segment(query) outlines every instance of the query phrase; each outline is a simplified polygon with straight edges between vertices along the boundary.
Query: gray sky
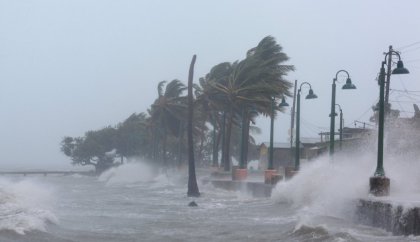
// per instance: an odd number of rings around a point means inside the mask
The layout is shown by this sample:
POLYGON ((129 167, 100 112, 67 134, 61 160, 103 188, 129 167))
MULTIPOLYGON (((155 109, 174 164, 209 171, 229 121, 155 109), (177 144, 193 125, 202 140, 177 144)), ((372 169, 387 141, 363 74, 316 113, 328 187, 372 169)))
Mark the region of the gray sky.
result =
MULTIPOLYGON (((70 160, 59 152, 59 144, 63 136, 82 136, 85 131, 97 129, 120 122, 134 112, 145 112, 157 95, 156 87, 159 81, 177 79, 186 81, 189 63, 193 54, 197 54, 195 81, 209 71, 211 67, 221 62, 243 59, 247 50, 257 44, 264 36, 273 35, 290 57, 289 64, 295 65, 296 71, 288 76, 289 81, 309 81, 320 98, 316 100, 302 100, 302 137, 316 137, 318 132, 328 130, 332 80, 338 70, 343 69, 349 71, 357 90, 351 91, 337 90, 337 102, 343 106, 346 124, 351 127, 354 120, 367 121, 372 113, 369 108, 378 100, 378 87, 375 79, 384 58, 383 53, 391 43, 396 50, 402 49, 402 57, 411 74, 391 78, 391 89, 420 91, 420 44, 400 48, 420 41, 420 1, 361 0, 251 1, 243 0, 221 1, 156 1, 55 0, 20 1, 0 0, 0 125, 1 169, 45 167, 49 165, 56 167, 69 167, 70 160)), ((290 120, 290 110, 278 117, 275 124, 276 141, 286 141, 290 120)), ((411 100, 403 93, 393 92, 389 99, 403 101, 392 105, 404 111, 412 112, 412 103, 420 99, 420 93, 411 96, 411 100)), ((267 141, 269 134, 269 119, 262 118, 256 123, 264 129, 258 141, 267 141)), ((345 77, 340 75, 339 82, 345 82, 345 77)), ((413 113, 402 113, 409 117, 413 113)))

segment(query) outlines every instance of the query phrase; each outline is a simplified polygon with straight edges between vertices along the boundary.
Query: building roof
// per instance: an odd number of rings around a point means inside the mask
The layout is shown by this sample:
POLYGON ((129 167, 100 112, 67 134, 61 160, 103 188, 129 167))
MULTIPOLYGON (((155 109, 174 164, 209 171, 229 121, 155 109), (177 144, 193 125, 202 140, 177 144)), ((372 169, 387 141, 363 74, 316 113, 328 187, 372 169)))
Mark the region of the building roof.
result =
MULTIPOLYGON (((301 145, 310 144, 312 144, 321 143, 321 142, 320 138, 315 138, 301 137, 300 140, 301 145)), ((273 147, 276 148, 282 148, 286 149, 290 148, 290 143, 288 142, 273 142, 273 147)), ((263 142, 262 141, 261 146, 263 145, 267 147, 271 146, 270 145, 270 142, 263 142)), ((293 148, 294 146, 296 144, 293 144, 293 148)))
POLYGON ((302 144, 311 144, 320 143, 321 141, 321 139, 316 137, 315 138, 313 137, 301 137, 300 140, 302 144))

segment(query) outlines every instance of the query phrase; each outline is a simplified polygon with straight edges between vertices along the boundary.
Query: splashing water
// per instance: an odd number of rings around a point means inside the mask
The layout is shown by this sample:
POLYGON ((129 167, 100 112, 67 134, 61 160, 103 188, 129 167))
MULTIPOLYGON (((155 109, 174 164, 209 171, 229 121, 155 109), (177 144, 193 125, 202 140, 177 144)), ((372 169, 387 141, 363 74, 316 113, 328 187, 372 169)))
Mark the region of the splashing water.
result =
POLYGON ((155 176, 152 167, 142 162, 129 162, 131 163, 126 163, 117 167, 114 167, 102 173, 98 179, 99 181, 106 182, 107 185, 123 185, 154 181, 153 180, 155 176))
MULTIPOLYGON (((298 174, 288 181, 278 183, 274 189, 272 196, 276 202, 289 204, 297 210, 298 225, 318 226, 320 217, 327 217, 344 219, 348 221, 352 219, 355 214, 355 210, 358 199, 369 197, 369 179, 375 171, 377 159, 375 149, 370 151, 360 152, 336 153, 334 159, 327 156, 323 156, 313 161, 303 164, 298 174)), ((420 202, 420 177, 417 175, 420 170, 420 163, 412 153, 395 153, 387 152, 385 154, 384 165, 386 174, 391 180, 391 195, 383 199, 407 206, 419 206, 420 202)))
POLYGON ((19 234, 24 234, 27 232, 36 230, 45 231, 47 223, 58 223, 56 216, 49 210, 53 199, 51 191, 44 185, 32 180, 24 180, 16 182, 1 178, 0 181, 0 231, 13 231, 19 234))

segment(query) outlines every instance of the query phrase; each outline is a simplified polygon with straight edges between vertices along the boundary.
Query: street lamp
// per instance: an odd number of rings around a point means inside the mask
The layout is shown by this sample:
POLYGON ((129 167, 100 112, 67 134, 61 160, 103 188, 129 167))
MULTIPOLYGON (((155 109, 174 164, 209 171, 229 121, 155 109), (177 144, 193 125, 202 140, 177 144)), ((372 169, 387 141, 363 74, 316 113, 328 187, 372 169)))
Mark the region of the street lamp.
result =
POLYGON ((317 95, 315 95, 309 82, 303 82, 300 86, 298 90, 297 96, 297 100, 296 119, 296 140, 295 149, 296 147, 295 154, 295 171, 298 171, 300 166, 300 97, 301 89, 304 84, 309 85, 309 93, 306 97, 306 99, 313 99, 317 98, 317 95))
MULTIPOLYGON (((271 116, 270 131, 270 141, 269 156, 267 169, 265 172, 265 183, 272 183, 272 176, 275 174, 273 158, 274 152, 273 142, 274 124, 274 119, 275 103, 275 99, 276 98, 272 97, 271 102, 271 113, 270 118, 271 116)), ((290 105, 286 102, 284 97, 283 96, 281 102, 279 105, 280 108, 289 106, 290 105)))
POLYGON ((341 151, 342 148, 343 132, 343 114, 341 106, 338 104, 335 105, 339 107, 340 115, 340 125, 339 140, 339 145, 341 151))
POLYGON ((390 54, 396 54, 400 60, 397 63, 397 67, 392 72, 392 74, 408 74, 409 72, 404 66, 399 53, 395 51, 391 51, 385 54, 385 60, 381 64, 380 75, 379 73, 378 83, 380 87, 379 98, 379 109, 378 132, 378 145, 377 162, 377 166, 373 177, 370 177, 370 193, 376 196, 385 196, 389 195, 390 185, 390 180, 385 176, 385 172, 383 166, 383 148, 384 132, 385 96, 385 74, 386 57, 390 54))
MULTIPOLYGON (((274 149, 273 144, 274 123, 274 119, 275 101, 273 97, 271 100, 271 112, 270 139, 270 148, 269 157, 268 170, 274 170, 273 153, 274 149)), ((279 105, 280 108, 289 106, 290 105, 286 102, 284 97, 283 97, 281 102, 279 105)))
POLYGON ((387 108, 389 105, 389 97, 390 81, 391 73, 393 74, 407 74, 410 72, 405 68, 404 68, 403 64, 399 55, 399 53, 393 50, 392 45, 389 46, 389 50, 385 55, 385 60, 383 61, 387 61, 387 70, 386 74, 385 91, 385 104, 387 108), (399 58, 399 60, 397 64, 397 68, 393 71, 391 72, 391 69, 392 57, 394 54, 398 56, 399 58), (394 73, 394 71, 398 72, 400 73, 394 73), (387 59, 388 56, 388 61, 387 59))
POLYGON ((332 88, 331 110, 330 115, 330 148, 329 152, 331 156, 332 155, 334 154, 334 138, 335 128, 335 109, 336 87, 336 83, 338 76, 339 72, 344 72, 348 75, 347 76, 346 84, 343 85, 342 89, 346 90, 351 89, 356 89, 356 87, 351 81, 349 73, 345 70, 339 70, 336 74, 335 78, 333 79, 332 88))

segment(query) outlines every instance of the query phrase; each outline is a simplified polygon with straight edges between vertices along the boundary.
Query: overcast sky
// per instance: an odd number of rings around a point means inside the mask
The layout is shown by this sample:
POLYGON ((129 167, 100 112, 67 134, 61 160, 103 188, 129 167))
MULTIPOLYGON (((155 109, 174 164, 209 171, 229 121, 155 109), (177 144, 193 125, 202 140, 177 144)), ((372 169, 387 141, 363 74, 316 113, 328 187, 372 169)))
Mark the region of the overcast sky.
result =
MULTIPOLYGON (((273 35, 290 58, 289 64, 295 65, 296 70, 287 77, 289 81, 310 82, 319 98, 315 100, 302 100, 302 137, 316 137, 319 132, 328 130, 332 80, 339 69, 347 70, 358 89, 350 91, 337 89, 337 102, 343 107, 346 126, 353 126, 353 120, 367 121, 372 114, 370 107, 377 102, 379 90, 375 79, 389 45, 402 52, 402 57, 411 74, 391 78, 391 89, 420 91, 420 1, 361 0, 253 1, 242 0, 220 1, 166 1, 48 0, 26 1, 0 0, 0 169, 32 168, 49 166, 69 168, 70 160, 59 152, 59 143, 64 136, 82 136, 85 131, 98 129, 108 125, 114 125, 128 117, 131 113, 146 111, 157 95, 157 82, 165 80, 179 79, 186 82, 189 63, 193 54, 197 54, 195 81, 209 71, 211 67, 221 62, 243 59, 247 50, 256 45, 264 36, 273 35)), ((412 116, 412 103, 420 101, 420 94, 394 91, 390 97, 394 107, 403 111, 403 116, 412 116)), ((279 116, 275 124, 275 140, 285 142, 290 124, 290 110, 279 116)), ((263 133, 257 141, 267 141, 269 136, 269 120, 261 117, 256 125, 263 127, 263 133)), ((339 88, 345 81, 345 75, 339 75, 339 88)))

